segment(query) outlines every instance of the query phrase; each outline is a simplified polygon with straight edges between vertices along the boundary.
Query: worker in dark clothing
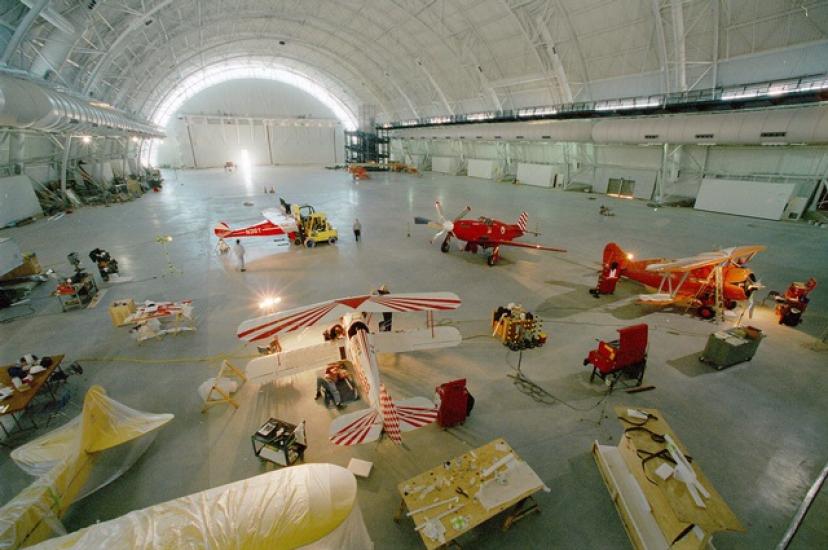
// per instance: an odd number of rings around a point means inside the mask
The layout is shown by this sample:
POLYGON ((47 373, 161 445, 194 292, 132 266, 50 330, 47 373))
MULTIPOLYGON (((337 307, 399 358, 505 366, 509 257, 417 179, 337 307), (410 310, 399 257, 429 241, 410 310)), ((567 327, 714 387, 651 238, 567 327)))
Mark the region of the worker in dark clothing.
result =
POLYGON ((357 217, 354 222, 353 225, 353 232, 355 237, 355 241, 359 242, 361 237, 361 231, 362 227, 357 217))
MULTIPOLYGON (((380 324, 380 331, 390 332, 392 325, 392 312, 383 312, 383 320, 380 324)), ((376 294, 379 295, 386 295, 390 294, 387 285, 383 284, 377 289, 376 294)))

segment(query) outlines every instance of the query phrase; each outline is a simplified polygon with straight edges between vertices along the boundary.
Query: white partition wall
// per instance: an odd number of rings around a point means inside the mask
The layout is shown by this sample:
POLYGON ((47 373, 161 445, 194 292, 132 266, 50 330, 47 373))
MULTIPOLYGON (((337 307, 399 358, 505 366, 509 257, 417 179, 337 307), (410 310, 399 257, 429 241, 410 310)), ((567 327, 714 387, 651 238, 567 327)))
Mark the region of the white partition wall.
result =
POLYGON ((158 148, 158 161, 160 165, 206 168, 221 167, 229 161, 239 164, 263 165, 272 164, 336 164, 344 161, 344 141, 342 125, 329 108, 305 92, 284 83, 251 79, 226 82, 204 90, 186 102, 170 122, 167 128, 168 139, 158 148))
POLYGON ((25 175, 0 178, 0 228, 12 222, 43 214, 41 207, 33 188, 33 181, 25 175))
POLYGON ((555 166, 549 165, 526 163, 519 163, 517 173, 517 178, 519 182, 523 184, 544 187, 552 187, 555 181, 555 166))
POLYGON ((432 158, 432 165, 431 169, 433 172, 437 172, 455 175, 458 171, 459 167, 459 159, 452 157, 444 157, 436 156, 432 158))
POLYGON ((496 176, 495 172, 496 164, 494 160, 476 159, 468 159, 468 176, 472 177, 488 179, 492 179, 496 176))
POLYGON ((796 185, 792 183, 772 182, 764 182, 710 178, 704 178, 695 203, 695 209, 775 220, 780 220, 795 190, 796 185))

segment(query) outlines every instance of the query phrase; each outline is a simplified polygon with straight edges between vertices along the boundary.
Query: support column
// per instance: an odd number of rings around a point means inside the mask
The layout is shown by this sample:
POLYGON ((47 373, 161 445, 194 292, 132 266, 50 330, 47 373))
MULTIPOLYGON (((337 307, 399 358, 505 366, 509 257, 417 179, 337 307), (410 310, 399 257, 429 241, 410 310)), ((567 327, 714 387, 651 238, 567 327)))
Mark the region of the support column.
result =
POLYGON ((67 173, 70 153, 72 136, 71 135, 67 135, 64 143, 63 154, 60 172, 60 179, 61 195, 64 203, 64 207, 68 207, 67 188, 67 173))
POLYGON ((7 45, 0 60, 0 64, 7 65, 14 52, 19 46, 25 36, 40 13, 48 4, 50 0, 38 0, 28 11, 17 26, 13 35, 7 45))
POLYGON ((15 175, 19 175, 23 173, 25 166, 25 135, 19 132, 11 131, 9 134, 9 164, 11 165, 12 173, 15 175))

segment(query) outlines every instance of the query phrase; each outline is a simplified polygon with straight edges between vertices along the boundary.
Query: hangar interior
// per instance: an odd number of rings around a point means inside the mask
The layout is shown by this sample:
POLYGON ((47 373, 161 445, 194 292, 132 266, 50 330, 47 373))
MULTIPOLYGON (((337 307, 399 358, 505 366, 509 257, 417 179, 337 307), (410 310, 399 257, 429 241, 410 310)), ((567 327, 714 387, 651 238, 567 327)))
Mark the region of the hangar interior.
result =
POLYGON ((828 545, 826 360, 828 329, 828 137, 828 3, 823 0, 319 0, 266 2, 257 0, 8 0, 0 12, 0 366, 0 548, 424 548, 819 548, 828 545))

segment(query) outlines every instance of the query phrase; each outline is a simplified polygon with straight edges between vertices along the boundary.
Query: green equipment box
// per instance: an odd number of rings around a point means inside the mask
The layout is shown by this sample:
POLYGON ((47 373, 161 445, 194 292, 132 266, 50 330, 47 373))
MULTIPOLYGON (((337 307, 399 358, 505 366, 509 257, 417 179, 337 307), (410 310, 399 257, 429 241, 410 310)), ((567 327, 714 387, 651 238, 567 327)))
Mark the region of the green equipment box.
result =
POLYGON ((761 330, 751 326, 733 328, 716 332, 709 336, 705 349, 699 357, 700 361, 713 365, 717 370, 750 360, 753 358, 763 337, 761 330))

